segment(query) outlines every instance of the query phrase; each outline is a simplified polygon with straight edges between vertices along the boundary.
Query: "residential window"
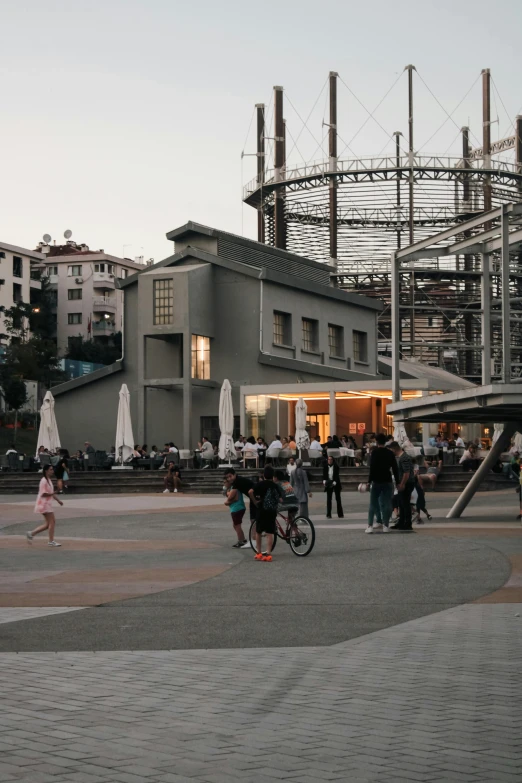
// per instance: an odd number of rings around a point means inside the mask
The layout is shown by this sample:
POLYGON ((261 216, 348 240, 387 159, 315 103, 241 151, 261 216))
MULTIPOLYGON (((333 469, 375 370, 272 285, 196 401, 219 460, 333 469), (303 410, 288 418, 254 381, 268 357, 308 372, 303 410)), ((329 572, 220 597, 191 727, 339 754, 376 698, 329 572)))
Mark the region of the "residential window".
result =
POLYGON ((48 267, 47 268, 47 275, 50 276, 57 276, 58 274, 58 266, 50 266, 48 267))
POLYGON ((52 307, 56 307, 57 305, 58 295, 58 291, 55 289, 49 289, 47 293, 48 298, 50 303, 52 307))
POLYGON ((128 275, 128 270, 123 268, 121 269, 120 270, 120 278, 122 279, 126 279, 128 275))
POLYGON ((273 340, 274 344, 290 346, 292 341, 291 332, 291 316, 290 314, 278 311, 274 311, 273 318, 273 340))
POLYGON ((68 266, 68 276, 82 276, 82 265, 70 265, 72 266, 68 266))
POLYGON ((79 289, 68 289, 68 300, 81 300, 82 298, 82 293, 83 293, 81 288, 77 288, 79 289))
POLYGON ((304 318, 302 320, 302 347, 303 351, 313 352, 317 352, 318 348, 318 322, 315 320, 304 318))
POLYGON ((82 324, 82 313, 69 313, 68 316, 68 323, 69 325, 76 324, 82 324))
POLYGON ((15 303, 19 303, 23 301, 22 285, 21 284, 13 283, 13 302, 15 303))
MULTIPOLYGON (((206 437, 213 444, 218 444, 220 437, 219 420, 219 416, 200 416, 200 438, 206 437)), ((240 432, 240 416, 234 416, 233 438, 235 442, 239 436, 240 432)))
POLYGON ((193 379, 210 380, 210 338, 192 334, 192 372, 191 374, 193 379))
POLYGON ((159 279, 154 281, 153 288, 154 309, 153 318, 154 325, 163 325, 173 323, 173 283, 172 279, 159 279))
POLYGON ((21 257, 13 256, 13 276, 21 278, 23 275, 23 263, 21 257))
POLYGON ((353 332, 353 355, 354 361, 367 362, 368 358, 367 343, 367 333, 355 330, 353 332))
POLYGON ((330 324, 328 324, 328 330, 329 352, 330 356, 335 357, 344 357, 344 331, 343 327, 330 324))

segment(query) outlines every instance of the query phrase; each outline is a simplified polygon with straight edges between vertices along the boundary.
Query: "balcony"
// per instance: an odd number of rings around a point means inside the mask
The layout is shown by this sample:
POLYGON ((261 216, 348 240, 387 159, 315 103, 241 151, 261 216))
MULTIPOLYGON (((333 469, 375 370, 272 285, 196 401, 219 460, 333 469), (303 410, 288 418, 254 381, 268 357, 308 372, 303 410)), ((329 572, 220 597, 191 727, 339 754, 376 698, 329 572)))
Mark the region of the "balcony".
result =
POLYGON ((92 321, 92 333, 93 337, 108 337, 113 336, 116 332, 116 327, 115 323, 106 319, 98 321, 92 321))
POLYGON ((93 283, 93 288, 115 289, 115 278, 112 273, 100 272, 94 272, 92 277, 93 283))
POLYGON ((94 297, 92 307, 93 312, 104 313, 116 313, 116 302, 115 298, 103 297, 94 297))
POLYGON ((58 284, 59 276, 54 274, 50 275, 48 275, 47 278, 50 285, 56 285, 58 284))

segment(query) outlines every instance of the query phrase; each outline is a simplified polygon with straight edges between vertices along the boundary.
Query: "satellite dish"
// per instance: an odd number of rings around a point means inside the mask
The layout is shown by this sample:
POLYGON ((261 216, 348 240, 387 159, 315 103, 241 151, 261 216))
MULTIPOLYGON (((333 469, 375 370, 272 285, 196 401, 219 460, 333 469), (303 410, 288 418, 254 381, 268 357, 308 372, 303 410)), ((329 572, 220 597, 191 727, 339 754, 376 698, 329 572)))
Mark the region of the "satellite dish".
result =
POLYGON ((51 241, 51 235, 50 235, 46 233, 46 234, 43 235, 43 241, 47 243, 51 241))
POLYGON ((64 237, 67 241, 72 235, 72 231, 68 229, 64 233, 64 237))
POLYGON ((40 252, 41 252, 46 255, 50 253, 50 249, 52 249, 48 246, 43 246, 45 247, 42 247, 40 252))

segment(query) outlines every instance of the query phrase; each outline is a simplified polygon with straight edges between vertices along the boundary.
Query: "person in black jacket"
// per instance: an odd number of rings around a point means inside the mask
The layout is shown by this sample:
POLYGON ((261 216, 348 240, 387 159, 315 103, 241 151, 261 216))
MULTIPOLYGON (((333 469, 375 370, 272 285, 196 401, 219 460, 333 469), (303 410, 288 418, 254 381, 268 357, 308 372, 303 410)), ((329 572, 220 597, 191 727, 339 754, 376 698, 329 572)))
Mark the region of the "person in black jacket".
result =
POLYGON ((380 432, 376 437, 377 446, 371 451, 369 463, 370 469, 368 484, 370 491, 370 499, 368 515, 368 526, 365 533, 373 533, 374 518, 377 517, 378 527, 382 525, 383 532, 389 532, 389 524, 392 511, 393 486, 392 479, 392 473, 397 485, 399 484, 399 473, 396 459, 391 450, 385 446, 387 437, 380 432))
POLYGON ((333 457, 328 457, 327 462, 324 463, 323 470, 323 480, 324 490, 327 495, 327 518, 332 518, 332 495, 335 494, 337 509, 337 514, 339 518, 343 518, 344 516, 341 498, 342 484, 341 486, 339 467, 335 462, 333 457))

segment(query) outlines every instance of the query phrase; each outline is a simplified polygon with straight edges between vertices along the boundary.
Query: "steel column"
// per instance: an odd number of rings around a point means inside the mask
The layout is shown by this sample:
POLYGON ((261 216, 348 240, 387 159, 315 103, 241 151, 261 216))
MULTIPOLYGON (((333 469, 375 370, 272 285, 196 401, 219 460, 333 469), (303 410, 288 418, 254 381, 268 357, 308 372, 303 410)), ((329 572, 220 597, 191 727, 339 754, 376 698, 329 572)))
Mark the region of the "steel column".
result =
POLYGON ((501 227, 501 307, 502 333, 502 379, 505 384, 511 382, 511 346, 510 323, 510 278, 509 273, 510 269, 509 262, 509 215, 503 206, 502 210, 501 227))
POLYGON ((512 435, 513 435, 521 425, 513 422, 507 422, 497 441, 493 443, 491 448, 468 484, 447 515, 448 519, 460 517, 463 511, 471 500, 485 477, 489 474, 490 469, 495 465, 501 455, 509 446, 512 435))
MULTIPOLYGON (((482 76, 483 110, 483 167, 487 172, 491 167, 491 121, 490 117, 491 105, 490 69, 482 69, 482 76)), ((484 211, 489 211, 492 207, 492 194, 491 179, 489 175, 485 175, 483 183, 484 205, 484 211)))
MULTIPOLYGON (((330 172, 337 172, 337 78, 338 74, 335 72, 330 72, 329 77, 329 168, 330 172)), ((331 259, 337 259, 337 183, 336 176, 329 177, 329 233, 330 255, 331 259)))
POLYGON ((336 400, 335 391, 330 391, 329 396, 329 406, 330 428, 330 434, 335 435, 336 433, 336 400))
POLYGON ((400 401, 400 367, 399 363, 400 355, 400 341, 401 337, 400 332, 399 289, 399 262, 394 252, 391 256, 391 327, 392 349, 392 398, 394 403, 400 401))
MULTIPOLYGON (((285 158, 285 134, 283 114, 283 88, 275 85, 274 90, 274 178, 277 183, 284 178, 285 158)), ((275 190, 274 195, 274 241, 275 247, 285 249, 286 245, 286 233, 284 199, 284 189, 280 187, 275 190)))
MULTIPOLYGON (((409 245, 414 244, 414 175, 413 171, 414 155, 413 103, 413 70, 415 70, 415 66, 409 65, 405 67, 408 71, 408 115, 409 143, 408 147, 409 153, 409 245)), ((414 271, 410 276, 410 356, 413 357, 414 353, 415 329, 415 282, 414 271)))
POLYGON ((481 305, 482 313, 481 317, 482 337, 482 385, 489 385, 491 382, 491 289, 490 266, 490 258, 489 254, 483 253, 481 256, 482 278, 481 295, 481 305))
MULTIPOLYGON (((265 104, 256 104, 257 118, 257 143, 256 147, 257 163, 257 184, 262 189, 264 182, 265 160, 265 104)), ((265 229, 263 207, 263 198, 261 194, 260 204, 258 208, 258 241, 264 243, 265 239, 265 229)))

